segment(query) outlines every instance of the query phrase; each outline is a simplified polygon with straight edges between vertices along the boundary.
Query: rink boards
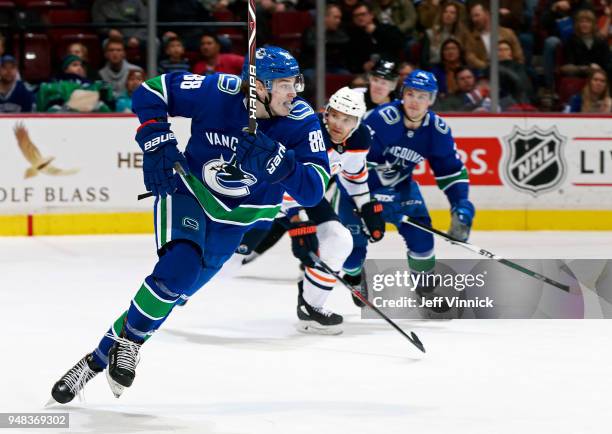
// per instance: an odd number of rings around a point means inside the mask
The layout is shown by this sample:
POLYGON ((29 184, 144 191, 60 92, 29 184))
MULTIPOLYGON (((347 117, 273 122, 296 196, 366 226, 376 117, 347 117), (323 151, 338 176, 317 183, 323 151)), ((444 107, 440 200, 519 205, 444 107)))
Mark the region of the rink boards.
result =
MULTIPOLYGON (((136 117, 126 115, 31 115, 29 116, 1 116, 2 152, 0 160, 0 235, 38 235, 104 233, 152 233, 152 199, 137 201, 136 196, 144 191, 142 179, 142 155, 133 138, 138 124, 136 117)), ((470 172, 471 198, 477 207, 476 230, 612 230, 612 116, 587 116, 449 115, 445 117, 452 130, 458 150, 470 172)), ((448 204, 442 191, 438 189, 428 166, 422 165, 415 170, 415 177, 419 182, 436 226, 444 229, 448 224, 448 204)), ((190 133, 188 119, 173 119, 173 128, 181 143, 186 143, 190 133)))

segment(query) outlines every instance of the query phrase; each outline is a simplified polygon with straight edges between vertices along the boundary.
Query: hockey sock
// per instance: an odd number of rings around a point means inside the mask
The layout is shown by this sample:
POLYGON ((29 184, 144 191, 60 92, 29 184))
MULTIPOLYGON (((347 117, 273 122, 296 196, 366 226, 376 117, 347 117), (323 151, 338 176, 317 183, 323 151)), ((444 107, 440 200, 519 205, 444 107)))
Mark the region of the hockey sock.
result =
POLYGON ((108 362, 107 355, 115 340, 110 336, 119 337, 123 331, 128 339, 141 343, 147 340, 161 325, 168 316, 178 297, 177 293, 170 295, 162 290, 152 277, 148 276, 130 303, 130 308, 119 317, 109 329, 94 352, 95 361, 101 366, 106 366, 108 362))
POLYGON ((336 278, 332 275, 325 272, 317 268, 306 267, 305 269, 303 287, 303 298, 308 304, 314 307, 322 307, 327 299, 336 282, 336 278))
POLYGON ((190 289, 199 276, 202 266, 201 252, 189 242, 177 242, 168 247, 156 265, 151 275, 147 277, 134 297, 131 301, 128 311, 123 313, 113 324, 94 351, 94 357, 99 366, 106 366, 108 362, 107 355, 114 342, 113 337, 120 336, 123 330, 125 336, 132 341, 142 343, 147 339, 158 329, 168 316, 181 294, 190 289))

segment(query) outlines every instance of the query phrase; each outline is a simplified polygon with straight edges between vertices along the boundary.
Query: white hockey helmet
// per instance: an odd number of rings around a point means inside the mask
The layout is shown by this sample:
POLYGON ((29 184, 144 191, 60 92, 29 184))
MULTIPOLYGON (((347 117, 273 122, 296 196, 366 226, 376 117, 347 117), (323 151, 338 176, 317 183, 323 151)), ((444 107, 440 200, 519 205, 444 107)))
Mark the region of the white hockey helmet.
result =
POLYGON ((347 138, 351 136, 354 131, 358 128, 362 118, 366 112, 366 106, 364 97, 364 93, 347 87, 343 87, 334 93, 330 98, 326 108, 326 113, 331 108, 347 115, 354 116, 357 118, 357 122, 355 126, 348 135, 347 138))

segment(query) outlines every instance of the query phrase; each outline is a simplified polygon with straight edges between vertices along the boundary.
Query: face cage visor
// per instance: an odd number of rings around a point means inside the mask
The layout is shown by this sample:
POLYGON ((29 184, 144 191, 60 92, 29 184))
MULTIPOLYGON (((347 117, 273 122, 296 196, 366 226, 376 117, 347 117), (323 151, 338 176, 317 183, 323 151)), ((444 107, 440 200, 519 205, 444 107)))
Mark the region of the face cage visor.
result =
POLYGON ((271 92, 273 88, 282 92, 287 92, 293 91, 297 93, 303 92, 305 87, 305 81, 303 76, 304 75, 300 74, 292 77, 296 79, 293 85, 287 82, 279 83, 274 82, 283 78, 293 78, 291 77, 280 77, 276 79, 272 80, 266 80, 263 82, 267 90, 271 92))

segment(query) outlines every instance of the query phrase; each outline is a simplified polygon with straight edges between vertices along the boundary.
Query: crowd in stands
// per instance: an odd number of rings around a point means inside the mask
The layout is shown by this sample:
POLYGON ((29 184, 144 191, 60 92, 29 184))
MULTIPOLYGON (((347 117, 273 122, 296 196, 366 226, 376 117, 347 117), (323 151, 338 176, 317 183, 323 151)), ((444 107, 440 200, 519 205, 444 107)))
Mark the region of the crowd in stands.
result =
MULTIPOLYGON (((499 42, 497 47, 490 47, 491 14, 487 0, 337 0, 326 2, 325 16, 327 95, 346 84, 366 87, 369 104, 375 106, 396 96, 404 76, 417 67, 432 71, 438 79, 439 93, 434 108, 440 111, 478 112, 491 110, 489 83, 491 51, 495 49, 499 57, 500 110, 505 112, 556 111, 594 113, 612 113, 609 82, 612 70, 611 0, 499 0, 499 42)), ((132 92, 145 80, 147 0, 65 0, 49 1, 16 0, 1 2, 0 13, 0 71, 0 112, 130 112, 132 92), (13 24, 18 14, 25 22, 38 24, 25 33, 13 24), (72 22, 72 27, 62 28, 57 25, 72 22), (87 27, 92 22, 101 26, 87 27)), ((240 74, 246 50, 246 29, 242 27, 204 25, 197 27, 160 28, 156 39, 158 72, 188 71, 203 75, 219 72, 240 74)), ((316 41, 314 0, 257 0, 257 45, 274 44, 287 48, 299 59, 307 84, 306 99, 314 96, 316 41)), ((158 20, 164 22, 226 22, 246 20, 246 0, 158 0, 158 20)))

